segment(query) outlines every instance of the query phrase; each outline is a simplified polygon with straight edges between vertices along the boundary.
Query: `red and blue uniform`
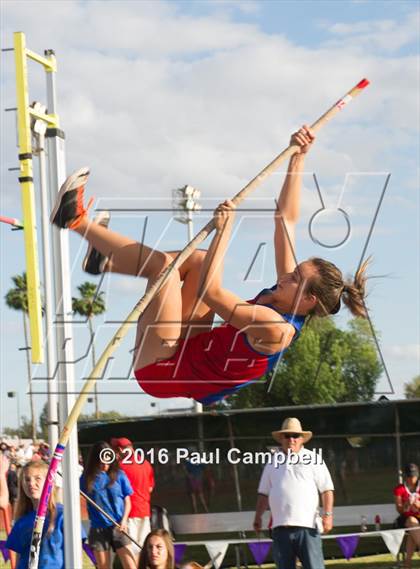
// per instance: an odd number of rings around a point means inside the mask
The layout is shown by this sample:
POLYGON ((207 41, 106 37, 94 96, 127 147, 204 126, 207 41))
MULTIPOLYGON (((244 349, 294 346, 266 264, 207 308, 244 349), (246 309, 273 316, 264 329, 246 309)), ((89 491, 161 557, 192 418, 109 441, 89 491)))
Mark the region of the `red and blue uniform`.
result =
MULTIPOLYGON (((255 350, 250 344, 245 333, 227 323, 191 338, 180 340, 179 346, 175 354, 170 358, 156 362, 135 371, 135 376, 142 389, 148 394, 158 398, 181 397, 188 397, 206 405, 216 402, 254 382, 272 370, 285 351, 280 351, 271 355, 263 354, 255 350)), ((299 335, 306 318, 301 315, 281 314, 283 319, 293 325, 296 331, 293 342, 299 335)), ((260 296, 269 293, 276 288, 276 285, 270 289, 263 289, 254 299, 246 302, 254 305, 260 296)), ((269 307, 278 312, 272 305, 264 305, 269 307)))

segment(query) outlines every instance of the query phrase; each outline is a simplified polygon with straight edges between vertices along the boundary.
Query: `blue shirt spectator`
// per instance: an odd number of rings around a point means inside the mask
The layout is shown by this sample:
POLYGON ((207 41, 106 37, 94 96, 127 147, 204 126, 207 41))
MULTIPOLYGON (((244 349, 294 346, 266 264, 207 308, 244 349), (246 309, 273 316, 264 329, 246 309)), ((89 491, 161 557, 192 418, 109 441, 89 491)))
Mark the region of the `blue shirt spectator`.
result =
MULTIPOLYGON (((47 532, 49 523, 49 516, 46 517, 40 551, 39 566, 43 569, 64 569, 64 542, 63 519, 63 504, 57 504, 56 509, 56 516, 54 529, 50 534, 47 532)), ((5 544, 6 548, 14 551, 19 554, 19 562, 16 569, 27 569, 29 562, 30 547, 36 512, 33 510, 22 517, 16 520, 5 544)), ((82 538, 86 539, 86 534, 82 525, 82 538)))
MULTIPOLYGON (((81 490, 87 494, 91 499, 116 521, 119 523, 124 513, 124 498, 133 494, 133 490, 127 477, 123 471, 119 469, 115 482, 110 485, 111 480, 107 472, 103 471, 97 474, 91 489, 88 493, 84 474, 80 480, 80 484, 81 490)), ((87 505, 90 522, 92 528, 102 528, 109 527, 113 525, 105 516, 90 504, 87 505)))

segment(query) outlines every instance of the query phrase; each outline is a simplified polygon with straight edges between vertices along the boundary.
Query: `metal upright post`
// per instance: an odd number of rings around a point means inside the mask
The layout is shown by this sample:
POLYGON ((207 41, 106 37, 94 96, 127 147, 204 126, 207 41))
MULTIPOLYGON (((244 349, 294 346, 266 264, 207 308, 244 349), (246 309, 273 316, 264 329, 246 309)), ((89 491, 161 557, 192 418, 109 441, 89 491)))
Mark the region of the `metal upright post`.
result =
MULTIPOLYGON (((193 218, 192 209, 187 208, 187 220, 188 238, 188 242, 192 241, 194 237, 193 222, 193 218)), ((204 444, 203 437, 204 439, 203 426, 203 422, 202 417, 198 417, 198 429, 199 449, 201 453, 204 449, 204 444)), ((203 413, 203 405, 199 402, 194 400, 193 408, 195 412, 199 414, 203 413)), ((194 203, 193 207, 196 205, 194 203)))
MULTIPOLYGON (((235 490, 237 503, 238 511, 242 511, 242 498, 241 494, 239 477, 238 468, 236 464, 232 464, 232 470, 233 468, 235 490)), ((234 436, 232 423, 230 415, 226 415, 229 437, 230 448, 232 449, 235 448, 234 436)))
MULTIPOLYGON (((191 242, 194 237, 192 211, 188 209, 187 214, 187 218, 188 238, 188 242, 191 242)), ((197 413, 203 413, 203 405, 197 401, 194 401, 193 409, 197 413)), ((199 428, 199 440, 202 441, 203 437, 203 429, 202 418, 199 418, 198 426, 199 428)))
POLYGON ((38 143, 39 173, 40 180, 42 233, 43 265, 44 297, 46 351, 47 357, 47 389, 48 393, 47 404, 48 430, 48 437, 50 448, 54 449, 58 441, 58 402, 57 393, 56 362, 54 340, 53 311, 54 300, 51 283, 51 277, 53 273, 50 250, 50 235, 49 214, 48 191, 46 168, 45 145, 45 139, 46 123, 37 120, 33 130, 37 137, 38 143))
POLYGON ((394 410, 395 424, 395 436, 396 448, 397 466, 399 483, 401 484, 403 482, 402 473, 401 443, 400 420, 399 411, 397 402, 395 404, 394 410))
POLYGON ((20 399, 19 392, 16 392, 17 402, 17 411, 18 415, 17 422, 18 430, 20 430, 21 426, 21 418, 20 403, 20 399))
POLYGON ((193 228, 193 221, 192 212, 191 210, 187 210, 187 218, 188 238, 188 242, 191 242, 194 237, 193 228))
MULTIPOLYGON (((192 241, 194 237, 193 220, 193 215, 192 211, 194 211, 189 207, 187 207, 187 222, 188 238, 188 242, 192 241)), ((194 401, 193 408, 196 413, 203 413, 203 405, 197 401, 194 401)), ((198 422, 199 432, 199 440, 202 441, 203 437, 203 429, 202 420, 203 419, 199 418, 199 424, 198 422)), ((192 208, 194 208, 196 204, 194 202, 192 208)))
POLYGON ((52 379, 48 383, 49 396, 48 403, 49 439, 53 446, 58 440, 57 423, 57 407, 54 395, 55 387, 52 383, 55 370, 55 363, 51 340, 52 326, 50 277, 52 273, 50 265, 49 244, 48 204, 46 201, 44 135, 47 126, 58 127, 58 119, 55 115, 46 113, 44 104, 36 103, 29 107, 29 96, 27 66, 28 58, 42 65, 48 76, 56 72, 55 57, 44 58, 26 47, 25 35, 21 32, 14 32, 14 44, 16 68, 17 108, 18 128, 21 168, 22 175, 19 179, 22 187, 23 211, 23 221, 25 237, 26 265, 28 280, 29 318, 30 324, 32 361, 38 363, 43 361, 43 347, 41 299, 39 287, 39 279, 35 207, 32 172, 32 155, 31 132, 39 137, 41 150, 40 155, 40 181, 41 187, 44 270, 45 299, 47 346, 49 352, 47 364, 48 376, 52 379))
MULTIPOLYGON (((185 187, 173 190, 173 207, 176 213, 175 219, 187 225, 188 242, 192 241, 194 237, 193 224, 193 212, 201 209, 198 200, 201 194, 200 190, 194 188, 187 184, 185 187)), ((197 413, 203 413, 203 405, 195 400, 193 406, 193 410, 197 413)), ((202 420, 199 420, 199 440, 202 441, 202 433, 203 429, 202 424, 202 420)))
POLYGON ((20 172, 19 180, 21 188, 23 220, 24 224, 24 237, 27 283, 28 307, 31 343, 31 355, 33 363, 43 363, 42 309, 38 263, 35 205, 33 182, 32 153, 30 119, 28 97, 27 52, 24 33, 16 32, 14 36, 14 45, 16 77, 17 115, 19 150, 20 172))
MULTIPOLYGON (((75 398, 73 336, 71 320, 72 306, 68 234, 66 230, 59 230, 53 227, 53 243, 55 302, 55 326, 57 346, 57 357, 58 365, 57 370, 59 390, 59 418, 61 431, 73 406, 75 398)), ((66 567, 77 568, 82 567, 81 526, 78 466, 78 443, 77 430, 73 429, 70 437, 63 460, 63 478, 65 557, 66 567)), ((49 128, 46 133, 48 142, 50 199, 54 198, 65 177, 64 133, 58 128, 49 128)), ((47 74, 47 97, 49 113, 56 114, 55 74, 51 72, 47 74)), ((54 58, 54 51, 49 50, 44 53, 48 58, 54 58)))

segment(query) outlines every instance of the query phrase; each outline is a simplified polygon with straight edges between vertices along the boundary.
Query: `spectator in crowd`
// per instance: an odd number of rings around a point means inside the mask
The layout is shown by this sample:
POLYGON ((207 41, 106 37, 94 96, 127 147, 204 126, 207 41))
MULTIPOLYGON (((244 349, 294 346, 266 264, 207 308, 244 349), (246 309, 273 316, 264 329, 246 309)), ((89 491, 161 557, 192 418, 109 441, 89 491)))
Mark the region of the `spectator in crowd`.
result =
POLYGON ((9 445, 4 441, 3 440, 0 444, 0 453, 8 458, 9 456, 9 445))
POLYGON ((9 493, 7 481, 7 475, 9 467, 9 460, 5 453, 0 453, 0 509, 4 509, 8 508, 9 502, 9 493))
MULTIPOLYGON (((130 483, 133 490, 131 497, 131 509, 128 520, 128 533, 138 544, 143 545, 146 536, 150 533, 151 529, 150 519, 151 515, 151 494, 155 485, 153 469, 149 461, 145 459, 141 462, 135 460, 133 444, 128 438, 123 437, 111 439, 111 444, 117 454, 119 461, 119 466, 125 473, 130 483)), ((131 543, 130 547, 137 564, 139 559, 140 550, 135 544, 131 543)))
MULTIPOLYGON (((7 475, 10 467, 10 463, 9 459, 6 454, 0 453, 0 508, 3 512, 6 532, 9 531, 10 521, 11 517, 9 504, 10 498, 7 481, 7 475)), ((9 551, 11 562, 14 564, 11 566, 16 566, 16 560, 14 551, 9 551)))
POLYGON ((43 441, 43 442, 40 443, 39 449, 39 453, 40 453, 43 460, 48 461, 49 461, 51 454, 49 444, 43 441))
MULTIPOLYGON (((4 546, 18 554, 17 569, 28 569, 30 547, 35 516, 42 490, 48 470, 48 465, 41 461, 31 461, 22 468, 20 475, 18 497, 15 510, 15 522, 4 546)), ((45 525, 45 530, 40 549, 39 568, 64 569, 64 542, 63 519, 63 505, 56 502, 55 490, 53 490, 48 503, 48 512, 45 525)))
POLYGON ((419 470, 417 465, 413 463, 409 463, 404 468, 404 483, 397 485, 394 489, 395 502, 397 510, 400 515, 397 519, 397 525, 401 528, 419 528, 407 532, 406 556, 405 565, 406 568, 411 568, 411 562, 415 551, 420 549, 420 489, 419 470))
POLYGON ((32 455, 31 460, 33 461, 38 460, 42 460, 43 458, 42 453, 40 449, 40 444, 36 443, 35 442, 32 446, 32 455))
POLYGON ((175 569, 175 564, 174 547, 172 539, 169 532, 163 529, 157 529, 150 532, 147 536, 144 542, 143 548, 140 555, 139 569, 175 569))
POLYGON ((16 465, 17 460, 16 459, 16 454, 17 450, 15 445, 13 443, 9 443, 9 459, 16 465))
POLYGON ((319 512, 319 493, 323 504, 322 530, 328 533, 333 527, 333 492, 334 488, 328 468, 316 452, 305 449, 304 445, 312 436, 312 432, 302 430, 300 421, 296 418, 286 418, 280 430, 272 433, 273 438, 281 444, 281 451, 265 467, 259 484, 258 495, 254 524, 254 529, 259 533, 262 528, 262 514, 270 507, 273 520, 272 526, 273 554, 278 569, 296 569, 296 558, 301 561, 303 569, 321 569, 325 567, 320 536, 318 528, 319 512))
POLYGON ((131 506, 130 496, 133 492, 130 484, 125 474, 120 468, 116 460, 109 463, 105 462, 106 455, 105 451, 110 449, 108 443, 102 441, 94 444, 90 451, 85 469, 80 481, 80 488, 100 507, 119 524, 121 531, 113 525, 111 521, 88 502, 87 507, 90 521, 89 544, 94 553, 98 569, 111 569, 111 561, 110 552, 111 548, 116 552, 124 569, 136 569, 136 564, 128 546, 132 542, 123 532, 127 532, 127 522, 131 506))
POLYGON ((23 453, 24 463, 31 461, 34 453, 34 446, 33 442, 30 442, 26 447, 23 443, 23 453))
POLYGON ((25 451, 25 447, 24 443, 21 443, 16 451, 16 460, 18 465, 23 466, 26 462, 25 451))
POLYGON ((9 468, 7 472, 7 483, 9 495, 9 500, 12 507, 13 508, 18 495, 18 482, 17 467, 14 462, 10 462, 9 468))
POLYGON ((197 498, 201 504, 204 512, 208 513, 208 507, 204 495, 204 477, 206 466, 202 464, 195 464, 186 459, 184 464, 186 479, 187 491, 191 499, 192 505, 193 513, 198 513, 197 498))

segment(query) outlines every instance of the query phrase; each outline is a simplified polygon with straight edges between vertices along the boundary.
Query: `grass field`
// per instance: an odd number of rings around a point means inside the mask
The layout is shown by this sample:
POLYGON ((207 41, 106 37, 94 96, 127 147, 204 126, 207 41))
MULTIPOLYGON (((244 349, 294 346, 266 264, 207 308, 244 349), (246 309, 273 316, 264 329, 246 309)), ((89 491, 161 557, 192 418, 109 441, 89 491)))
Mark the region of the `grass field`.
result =
MULTIPOLYGON (((357 557, 349 561, 342 559, 326 560, 326 566, 330 569, 394 569, 401 568, 390 554, 386 554, 382 555, 375 555, 364 557, 357 557)), ((83 554, 83 568, 71 568, 74 569, 93 569, 93 565, 85 554, 83 554)), ((420 569, 420 554, 416 554, 413 560, 412 569, 420 569)), ((10 569, 10 563, 5 563, 2 556, 0 554, 0 569, 10 569)), ((268 564, 262 565, 263 569, 274 569, 274 565, 268 564)), ((6 536, 4 531, 0 531, 0 540, 4 540, 6 536)), ((249 569, 259 569, 259 567, 255 565, 248 565, 249 569)), ((119 569, 119 565, 115 563, 115 569, 119 569)))

